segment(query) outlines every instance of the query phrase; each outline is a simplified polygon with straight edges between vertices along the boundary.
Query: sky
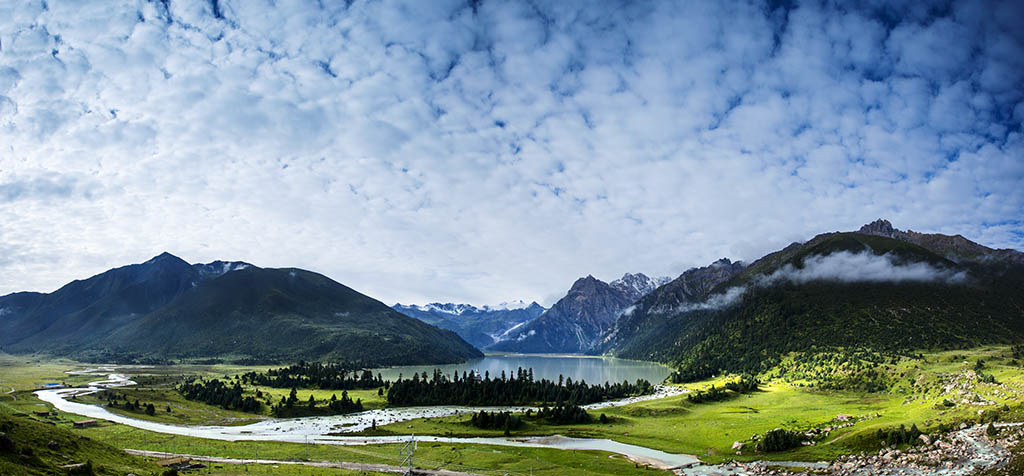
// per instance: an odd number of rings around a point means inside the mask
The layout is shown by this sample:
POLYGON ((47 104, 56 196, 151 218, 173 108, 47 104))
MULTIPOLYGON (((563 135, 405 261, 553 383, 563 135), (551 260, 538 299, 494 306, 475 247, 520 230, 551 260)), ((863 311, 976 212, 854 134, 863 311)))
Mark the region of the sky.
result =
POLYGON ((0 294, 23 290, 52 291, 65 283, 168 251, 189 261, 240 260, 267 267, 298 267, 317 271, 389 304, 446 301, 486 304, 518 299, 552 304, 582 275, 612 280, 629 271, 669 277, 724 257, 748 261, 821 232, 855 229, 881 216, 901 229, 958 234, 992 247, 1024 247, 1024 2, 912 2, 552 1, 159 1, 0 0, 0 294))

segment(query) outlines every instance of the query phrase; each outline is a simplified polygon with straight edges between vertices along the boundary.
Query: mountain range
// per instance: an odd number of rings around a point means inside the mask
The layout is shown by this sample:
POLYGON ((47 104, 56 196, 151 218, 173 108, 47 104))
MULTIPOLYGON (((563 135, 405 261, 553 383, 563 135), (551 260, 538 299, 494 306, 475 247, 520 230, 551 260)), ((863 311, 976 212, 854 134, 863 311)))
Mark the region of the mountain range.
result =
POLYGON ((620 279, 607 283, 591 276, 578 279, 565 296, 537 318, 515 329, 498 342, 490 346, 488 350, 523 353, 578 353, 591 349, 598 339, 618 318, 621 313, 640 298, 655 290, 659 284, 664 283, 667 279, 653 279, 641 273, 633 274, 627 273, 620 279))
POLYGON ((520 301, 493 306, 440 303, 388 306, 317 273, 293 268, 262 268, 243 262, 188 263, 166 252, 143 263, 116 268, 83 280, 76 280, 51 293, 20 292, 0 297, 0 350, 15 353, 43 352, 89 361, 153 361, 216 358, 250 362, 283 362, 301 360, 359 361, 368 365, 431 364, 457 362, 482 356, 481 350, 528 353, 588 353, 662 362, 676 367, 675 380, 692 380, 728 372, 762 372, 792 352, 852 349, 899 353, 1024 341, 1024 252, 983 246, 961 236, 902 231, 881 218, 854 231, 824 233, 764 256, 748 264, 723 258, 706 266, 689 269, 674 279, 654 279, 637 272, 608 283, 591 276, 580 278, 551 308, 520 301))
POLYGON ((437 328, 394 311, 382 303, 319 274, 295 268, 274 269, 257 267, 244 262, 216 262, 192 265, 166 252, 144 263, 115 268, 84 280, 74 281, 51 293, 22 292, 0 297, 0 348, 7 352, 41 352, 68 356, 87 361, 136 361, 218 357, 238 360, 278 362, 304 359, 354 361, 377 365, 450 363, 483 356, 480 352, 453 332, 437 328))
POLYGON ((535 302, 527 303, 521 301, 478 307, 469 304, 435 303, 424 305, 404 305, 397 303, 392 308, 406 315, 438 327, 454 331, 465 340, 478 348, 487 348, 505 337, 508 333, 541 315, 546 309, 535 302))
POLYGON ((677 380, 699 379, 726 372, 758 372, 771 367, 790 351, 857 349, 899 353, 930 349, 963 348, 981 344, 1019 342, 1024 338, 1024 254, 1014 250, 994 250, 958 236, 900 231, 881 219, 854 232, 821 234, 804 243, 795 243, 744 266, 723 260, 704 268, 693 269, 642 298, 608 330, 591 352, 668 363, 677 367, 677 380))

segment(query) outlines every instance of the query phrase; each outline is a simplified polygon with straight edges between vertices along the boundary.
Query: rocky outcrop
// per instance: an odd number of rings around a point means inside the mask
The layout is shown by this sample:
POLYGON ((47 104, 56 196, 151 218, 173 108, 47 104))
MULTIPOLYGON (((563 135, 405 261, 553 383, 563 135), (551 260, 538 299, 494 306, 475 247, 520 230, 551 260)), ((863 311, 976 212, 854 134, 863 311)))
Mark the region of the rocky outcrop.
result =
POLYGON ((893 227, 889 220, 879 219, 861 227, 856 233, 887 237, 918 245, 958 263, 978 263, 987 264, 1000 262, 1019 265, 1024 263, 1024 253, 1010 249, 993 249, 969 240, 961 235, 949 235, 934 233, 921 233, 910 230, 903 231, 893 227))

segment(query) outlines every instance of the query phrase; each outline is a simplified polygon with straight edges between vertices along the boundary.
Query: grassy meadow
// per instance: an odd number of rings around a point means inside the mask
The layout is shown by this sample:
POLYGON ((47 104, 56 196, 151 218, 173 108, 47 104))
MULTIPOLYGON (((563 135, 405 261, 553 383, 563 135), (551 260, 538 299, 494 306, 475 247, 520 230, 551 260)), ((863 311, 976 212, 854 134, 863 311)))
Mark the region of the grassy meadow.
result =
MULTIPOLYGON (((716 402, 692 403, 683 395, 592 411, 593 424, 555 425, 530 417, 512 436, 554 435, 611 439, 674 453, 694 454, 707 462, 763 459, 817 461, 880 448, 874 431, 901 425, 914 425, 931 434, 941 425, 980 420, 979 412, 996 412, 1000 420, 1024 420, 1024 371, 1007 346, 992 346, 966 351, 932 352, 916 357, 897 358, 880 367, 891 384, 888 392, 865 392, 821 389, 811 386, 813 380, 780 376, 762 385, 759 391, 716 402), (831 431, 814 445, 778 453, 762 454, 749 451, 752 437, 780 427, 801 430, 830 427, 831 431), (839 429, 838 415, 853 417, 854 424, 839 429), (737 441, 746 443, 748 449, 738 455, 730 448, 737 441), (609 418, 608 424, 597 422, 601 412, 609 418)), ((226 442, 160 434, 103 421, 99 427, 69 431, 116 447, 240 458, 288 459, 399 464, 399 445, 338 446, 269 442, 226 442)), ((601 452, 435 443, 420 443, 417 455, 418 467, 457 469, 487 474, 650 474, 622 457, 601 452)), ((216 365, 118 369, 139 382, 139 386, 114 390, 158 407, 153 417, 139 412, 123 412, 135 417, 177 424, 240 424, 268 416, 235 412, 183 399, 173 388, 174 377, 184 375, 229 378, 244 371, 261 368, 216 365)), ((101 379, 95 376, 65 376, 64 371, 85 366, 76 362, 18 356, 0 356, 0 386, 14 393, 0 396, 0 404, 9 413, 28 413, 49 408, 30 393, 41 384, 58 381, 76 384, 101 379)), ((478 429, 469 424, 469 414, 449 417, 412 420, 380 427, 371 434, 459 436, 503 436, 503 431, 478 429)), ((366 408, 385 407, 385 400, 374 390, 348 391, 352 398, 361 398, 366 408)), ((722 385, 734 377, 726 376, 682 386, 692 391, 722 385)), ((299 389, 298 398, 304 402, 310 394, 322 401, 341 391, 299 389)), ((60 429, 68 428, 77 416, 61 413, 44 419, 60 429)), ((318 474, 311 468, 260 468, 275 474, 318 474)), ((258 388, 275 402, 290 389, 258 388)), ((223 471, 238 471, 227 464, 223 471)))

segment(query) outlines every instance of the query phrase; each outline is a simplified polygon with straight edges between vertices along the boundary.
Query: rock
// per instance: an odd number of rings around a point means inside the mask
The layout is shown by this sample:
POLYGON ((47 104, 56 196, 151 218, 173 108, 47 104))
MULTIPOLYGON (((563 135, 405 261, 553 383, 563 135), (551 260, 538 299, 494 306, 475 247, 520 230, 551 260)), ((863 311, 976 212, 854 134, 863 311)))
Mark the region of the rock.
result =
POLYGON ((925 445, 929 445, 931 444, 931 440, 929 436, 924 434, 923 434, 919 436, 920 441, 925 445))
POLYGON ((731 449, 736 450, 742 450, 744 446, 744 443, 737 441, 733 443, 731 449))
POLYGON ((57 450, 59 449, 59 445, 56 441, 52 440, 50 441, 49 441, 47 445, 49 449, 53 450, 57 450))

